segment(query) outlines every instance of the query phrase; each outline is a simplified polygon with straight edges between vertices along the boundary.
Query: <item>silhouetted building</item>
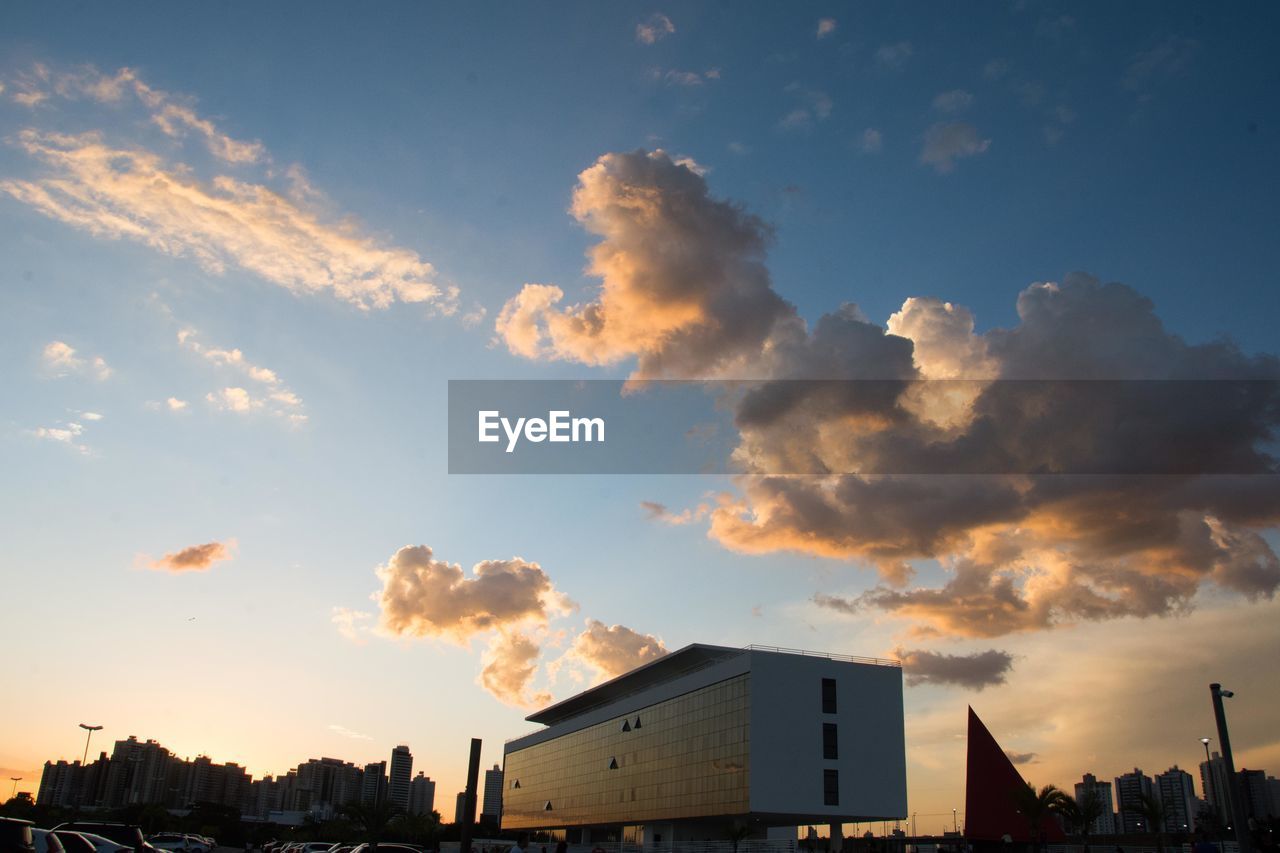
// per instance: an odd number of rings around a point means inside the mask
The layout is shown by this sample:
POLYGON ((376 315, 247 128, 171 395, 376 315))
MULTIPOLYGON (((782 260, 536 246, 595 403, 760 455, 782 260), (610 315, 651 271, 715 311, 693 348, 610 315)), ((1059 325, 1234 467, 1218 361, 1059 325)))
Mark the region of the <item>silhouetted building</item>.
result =
POLYGON ((409 808, 409 798, 413 759, 408 746, 400 745, 393 750, 391 757, 388 793, 390 801, 401 810, 407 812, 409 808))
POLYGON ((1259 821, 1265 820, 1275 815, 1272 810, 1266 775, 1264 771, 1243 769, 1238 772, 1239 780, 1239 789, 1244 802, 1246 817, 1259 821))
POLYGON ((1115 778, 1115 790, 1119 815, 1119 823, 1117 829, 1123 834, 1154 832, 1159 828, 1148 827, 1146 819, 1142 815, 1142 796, 1153 797, 1154 789, 1151 779, 1136 767, 1133 772, 1115 778))
POLYGON ((408 813, 415 815, 428 815, 434 811, 435 782, 420 771, 410 784, 408 813))
POLYGON ((1210 761, 1200 763, 1201 784, 1204 798, 1223 827, 1230 822, 1230 789, 1225 761, 1218 752, 1213 752, 1210 761))
POLYGON ((1083 775, 1082 782, 1075 784, 1075 799, 1078 804, 1083 804, 1089 791, 1093 791, 1102 805, 1103 813, 1093 821, 1089 829, 1091 835, 1109 835, 1115 833, 1115 817, 1111 783, 1098 781, 1094 775, 1088 773, 1083 775))
POLYGON ((502 814, 503 772, 499 765, 495 764, 492 769, 484 771, 483 802, 481 813, 481 819, 496 822, 500 820, 502 814))
POLYGON ((455 813, 454 820, 455 824, 462 824, 465 822, 466 804, 466 791, 458 793, 456 798, 455 813))
POLYGON ((329 819, 335 816, 341 807, 360 800, 362 796, 363 771, 353 764, 333 758, 323 757, 299 764, 296 770, 295 800, 283 806, 291 810, 308 811, 322 819, 329 819))
POLYGON ((116 742, 109 767, 101 804, 108 808, 118 808, 131 805, 165 802, 169 794, 167 782, 170 761, 174 760, 168 750, 153 740, 139 742, 136 737, 131 736, 126 740, 116 742))
POLYGON ((1164 831, 1176 833, 1192 832, 1195 828, 1196 810, 1196 800, 1192 775, 1174 765, 1164 773, 1155 776, 1154 785, 1164 809, 1164 831))
POLYGON ((365 804, 375 804, 382 801, 387 797, 386 761, 367 764, 364 768, 363 773, 361 801, 365 804))

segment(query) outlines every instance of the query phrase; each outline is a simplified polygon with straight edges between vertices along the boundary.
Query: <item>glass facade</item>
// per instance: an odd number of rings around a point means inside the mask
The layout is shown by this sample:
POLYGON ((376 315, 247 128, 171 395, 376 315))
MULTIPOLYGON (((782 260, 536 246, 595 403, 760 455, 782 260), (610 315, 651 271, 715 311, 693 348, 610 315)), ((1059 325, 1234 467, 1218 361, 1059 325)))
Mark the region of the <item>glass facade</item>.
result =
POLYGON ((749 733, 750 707, 749 674, 743 674, 691 692, 528 747, 509 752, 506 756, 503 827, 509 829, 634 824, 646 821, 742 814, 749 812, 749 733))

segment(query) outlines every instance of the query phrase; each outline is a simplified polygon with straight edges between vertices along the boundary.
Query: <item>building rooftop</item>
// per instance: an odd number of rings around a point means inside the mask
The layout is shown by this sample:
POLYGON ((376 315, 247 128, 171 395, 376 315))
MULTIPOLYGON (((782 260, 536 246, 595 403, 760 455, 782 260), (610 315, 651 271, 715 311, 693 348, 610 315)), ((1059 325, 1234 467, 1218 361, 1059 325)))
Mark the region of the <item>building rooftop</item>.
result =
POLYGON ((596 707, 612 702, 650 687, 728 659, 751 652, 760 652, 820 657, 849 662, 900 667, 898 661, 754 645, 738 648, 694 643, 684 647, 578 694, 542 709, 526 717, 527 721, 550 726, 596 707))

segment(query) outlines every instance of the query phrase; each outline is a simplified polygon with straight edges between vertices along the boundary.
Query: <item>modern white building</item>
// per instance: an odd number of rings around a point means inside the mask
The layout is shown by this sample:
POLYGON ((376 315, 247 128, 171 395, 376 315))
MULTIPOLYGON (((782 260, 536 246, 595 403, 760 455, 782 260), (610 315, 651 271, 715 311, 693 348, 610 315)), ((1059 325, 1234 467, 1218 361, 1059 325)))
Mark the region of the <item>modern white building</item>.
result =
POLYGON ((693 644, 527 717, 546 728, 506 743, 502 828, 561 832, 570 842, 623 841, 665 848, 686 841, 724 840, 731 831, 764 838, 770 828, 788 828, 793 839, 795 826, 903 819, 907 815, 902 675, 898 662, 751 646, 744 649, 693 644))

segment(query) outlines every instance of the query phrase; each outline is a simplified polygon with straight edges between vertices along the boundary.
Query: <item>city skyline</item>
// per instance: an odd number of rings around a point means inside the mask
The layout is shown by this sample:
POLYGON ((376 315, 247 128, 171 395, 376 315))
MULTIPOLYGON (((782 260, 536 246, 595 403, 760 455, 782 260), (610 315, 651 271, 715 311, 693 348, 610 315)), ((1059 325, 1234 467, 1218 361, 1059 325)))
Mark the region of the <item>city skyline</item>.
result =
POLYGON ((528 714, 691 643, 754 644, 899 660, 904 674, 908 801, 923 814, 963 808, 965 708, 972 704, 1033 783, 1074 779, 1081 763, 1111 780, 1136 767, 1199 766, 1202 736, 1216 737, 1207 684, 1224 683, 1237 768, 1280 767, 1280 684, 1270 663, 1280 645, 1280 405, 1276 299, 1280 103, 1269 95, 1280 6, 1141 1, 1110 9, 1034 0, 943 11, 924 3, 432 5, 392 2, 354 14, 340 4, 78 6, 15 0, 0 26, 0 428, 0 580, 12 653, 0 658, 0 684, 23 699, 0 704, 0 776, 34 793, 43 760, 90 750, 137 732, 180 754, 233 759, 258 778, 312 752, 390 769, 394 747, 413 744, 413 766, 438 771, 437 807, 463 786, 468 738, 484 739, 483 767, 500 762, 503 741, 529 733, 528 714), (452 475, 449 470, 450 380, 636 380, 760 380, 766 393, 807 378, 889 380, 883 398, 767 393, 714 397, 723 420, 681 433, 690 446, 721 447, 737 474, 452 475), (1135 397, 1094 408, 1054 394, 1023 408, 999 397, 999 380, 1134 380, 1135 397), (940 445, 1013 474, 884 476, 841 473, 928 457, 940 445), (1256 392, 1210 413, 1149 387, 1182 380, 1246 379, 1256 392), (1209 466, 1168 475, 1056 474, 1082 458, 1113 472, 1151 456, 1209 466), (772 476, 797 458, 817 466, 813 476, 772 476), (937 394, 956 378, 973 383, 964 395, 937 394))

